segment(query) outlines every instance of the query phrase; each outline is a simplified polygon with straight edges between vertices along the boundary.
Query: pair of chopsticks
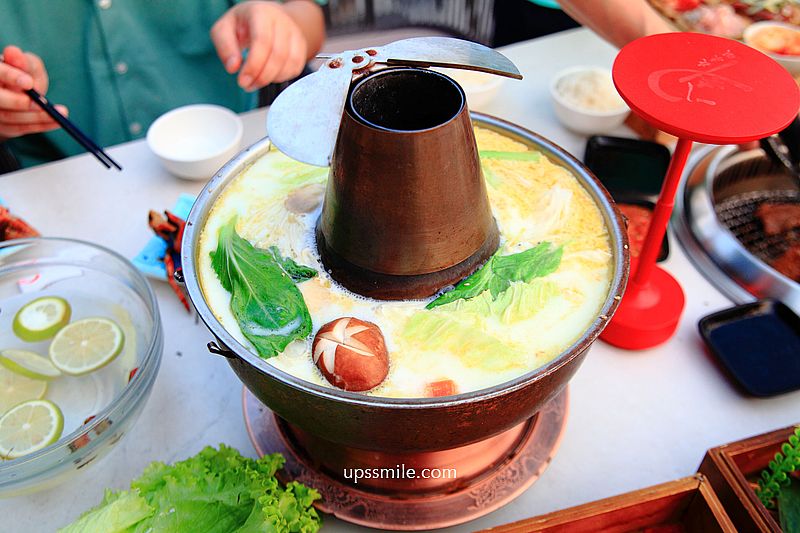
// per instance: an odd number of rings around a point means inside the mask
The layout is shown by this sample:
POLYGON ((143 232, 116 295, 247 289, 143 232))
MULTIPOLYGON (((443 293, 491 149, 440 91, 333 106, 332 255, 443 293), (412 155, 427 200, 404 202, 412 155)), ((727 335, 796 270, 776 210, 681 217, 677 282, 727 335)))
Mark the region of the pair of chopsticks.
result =
POLYGON ((100 147, 67 118, 63 115, 43 96, 33 89, 30 89, 25 91, 28 96, 52 118, 71 136, 105 166, 108 170, 113 166, 122 171, 122 167, 116 162, 100 147))

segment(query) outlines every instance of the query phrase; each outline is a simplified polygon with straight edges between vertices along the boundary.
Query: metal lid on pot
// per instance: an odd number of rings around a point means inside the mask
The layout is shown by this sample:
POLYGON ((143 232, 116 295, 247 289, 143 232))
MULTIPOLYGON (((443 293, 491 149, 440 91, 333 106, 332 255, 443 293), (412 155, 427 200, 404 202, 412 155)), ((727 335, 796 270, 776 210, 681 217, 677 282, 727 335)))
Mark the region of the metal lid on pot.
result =
POLYGON ((267 128, 271 142, 284 153, 299 161, 319 166, 328 166, 331 160, 350 84, 354 78, 371 72, 380 65, 394 66, 445 67, 479 71, 519 79, 523 78, 515 65, 501 53, 482 45, 468 41, 444 37, 422 37, 399 40, 384 46, 345 51, 328 58, 318 71, 297 81, 280 94, 269 110, 267 128))

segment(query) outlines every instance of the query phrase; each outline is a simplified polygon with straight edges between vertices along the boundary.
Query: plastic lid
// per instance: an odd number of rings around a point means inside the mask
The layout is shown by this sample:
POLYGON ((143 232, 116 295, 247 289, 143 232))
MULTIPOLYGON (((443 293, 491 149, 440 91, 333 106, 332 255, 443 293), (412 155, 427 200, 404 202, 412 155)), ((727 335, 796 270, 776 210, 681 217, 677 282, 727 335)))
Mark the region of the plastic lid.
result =
POLYGON ((675 136, 695 141, 716 144, 733 144, 761 139, 782 130, 797 116, 800 105, 800 92, 794 79, 782 66, 764 54, 737 41, 704 34, 675 32, 650 36, 631 42, 620 51, 613 68, 614 82, 622 97, 632 110, 660 129, 675 136))

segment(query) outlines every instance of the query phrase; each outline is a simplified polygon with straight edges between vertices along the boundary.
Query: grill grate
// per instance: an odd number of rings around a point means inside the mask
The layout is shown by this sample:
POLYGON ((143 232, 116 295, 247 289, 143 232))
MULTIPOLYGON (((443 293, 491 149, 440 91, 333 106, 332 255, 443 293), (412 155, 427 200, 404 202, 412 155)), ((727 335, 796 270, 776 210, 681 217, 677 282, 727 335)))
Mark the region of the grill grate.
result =
POLYGON ((769 236, 765 234, 760 220, 755 216, 755 212, 762 203, 800 203, 800 191, 790 190, 767 190, 742 193, 727 198, 716 205, 715 210, 718 218, 738 239, 748 250, 765 262, 769 263, 783 254, 793 241, 800 239, 800 233, 797 229, 774 236, 769 236))

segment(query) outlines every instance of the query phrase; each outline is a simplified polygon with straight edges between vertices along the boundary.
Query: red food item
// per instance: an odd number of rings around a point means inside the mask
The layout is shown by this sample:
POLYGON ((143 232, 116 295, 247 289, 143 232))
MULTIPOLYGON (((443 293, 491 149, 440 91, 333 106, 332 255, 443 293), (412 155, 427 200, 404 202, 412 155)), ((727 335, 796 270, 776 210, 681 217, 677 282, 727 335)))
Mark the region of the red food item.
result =
POLYGON ((649 227, 652 214, 651 210, 643 206, 632 204, 616 204, 627 220, 627 230, 629 241, 630 253, 632 257, 638 257, 641 252, 649 227))
POLYGON ((765 233, 770 236, 774 236, 791 230, 800 226, 800 203, 763 203, 755 210, 755 216, 761 220, 765 233))
POLYGON ((388 373, 389 361, 384 338, 379 327, 372 323, 351 317, 342 317, 326 324, 315 335, 312 345, 313 360, 328 381, 333 385, 348 391, 364 391, 374 388, 382 382, 388 373))
POLYGON ((12 216, 7 208, 0 207, 0 241, 39 236, 39 233, 21 219, 12 216))
POLYGON ((695 9, 700 6, 701 3, 700 0, 672 0, 672 8, 679 12, 690 11, 695 9))
POLYGON ((68 447, 71 452, 74 452, 82 448, 91 442, 91 440, 87 433, 80 436, 72 442, 68 444, 68 447))
POLYGON ((133 379, 137 372, 139 368, 137 367, 136 367, 129 372, 128 383, 133 379))
POLYGON ((781 26, 763 28, 753 34, 749 44, 759 49, 781 55, 789 55, 793 56, 800 55, 800 31, 781 26))
POLYGON ((190 307, 185 295, 180 287, 174 277, 175 272, 181 269, 180 256, 182 238, 185 227, 185 221, 168 211, 166 211, 164 216, 155 211, 151 210, 148 217, 149 225, 156 235, 163 239, 167 245, 167 249, 163 258, 167 275, 167 281, 183 305, 187 312, 190 312, 190 307))
POLYGON ((84 420, 83 424, 85 425, 92 421, 92 420, 96 418, 96 415, 91 415, 84 420))
POLYGON ((453 395, 457 393, 457 388, 455 382, 450 379, 446 379, 433 382, 427 384, 425 393, 426 397, 440 397, 453 395))
POLYGON ((787 249, 785 253, 772 262, 772 267, 789 278, 799 283, 800 283, 800 245, 794 245, 787 249))

